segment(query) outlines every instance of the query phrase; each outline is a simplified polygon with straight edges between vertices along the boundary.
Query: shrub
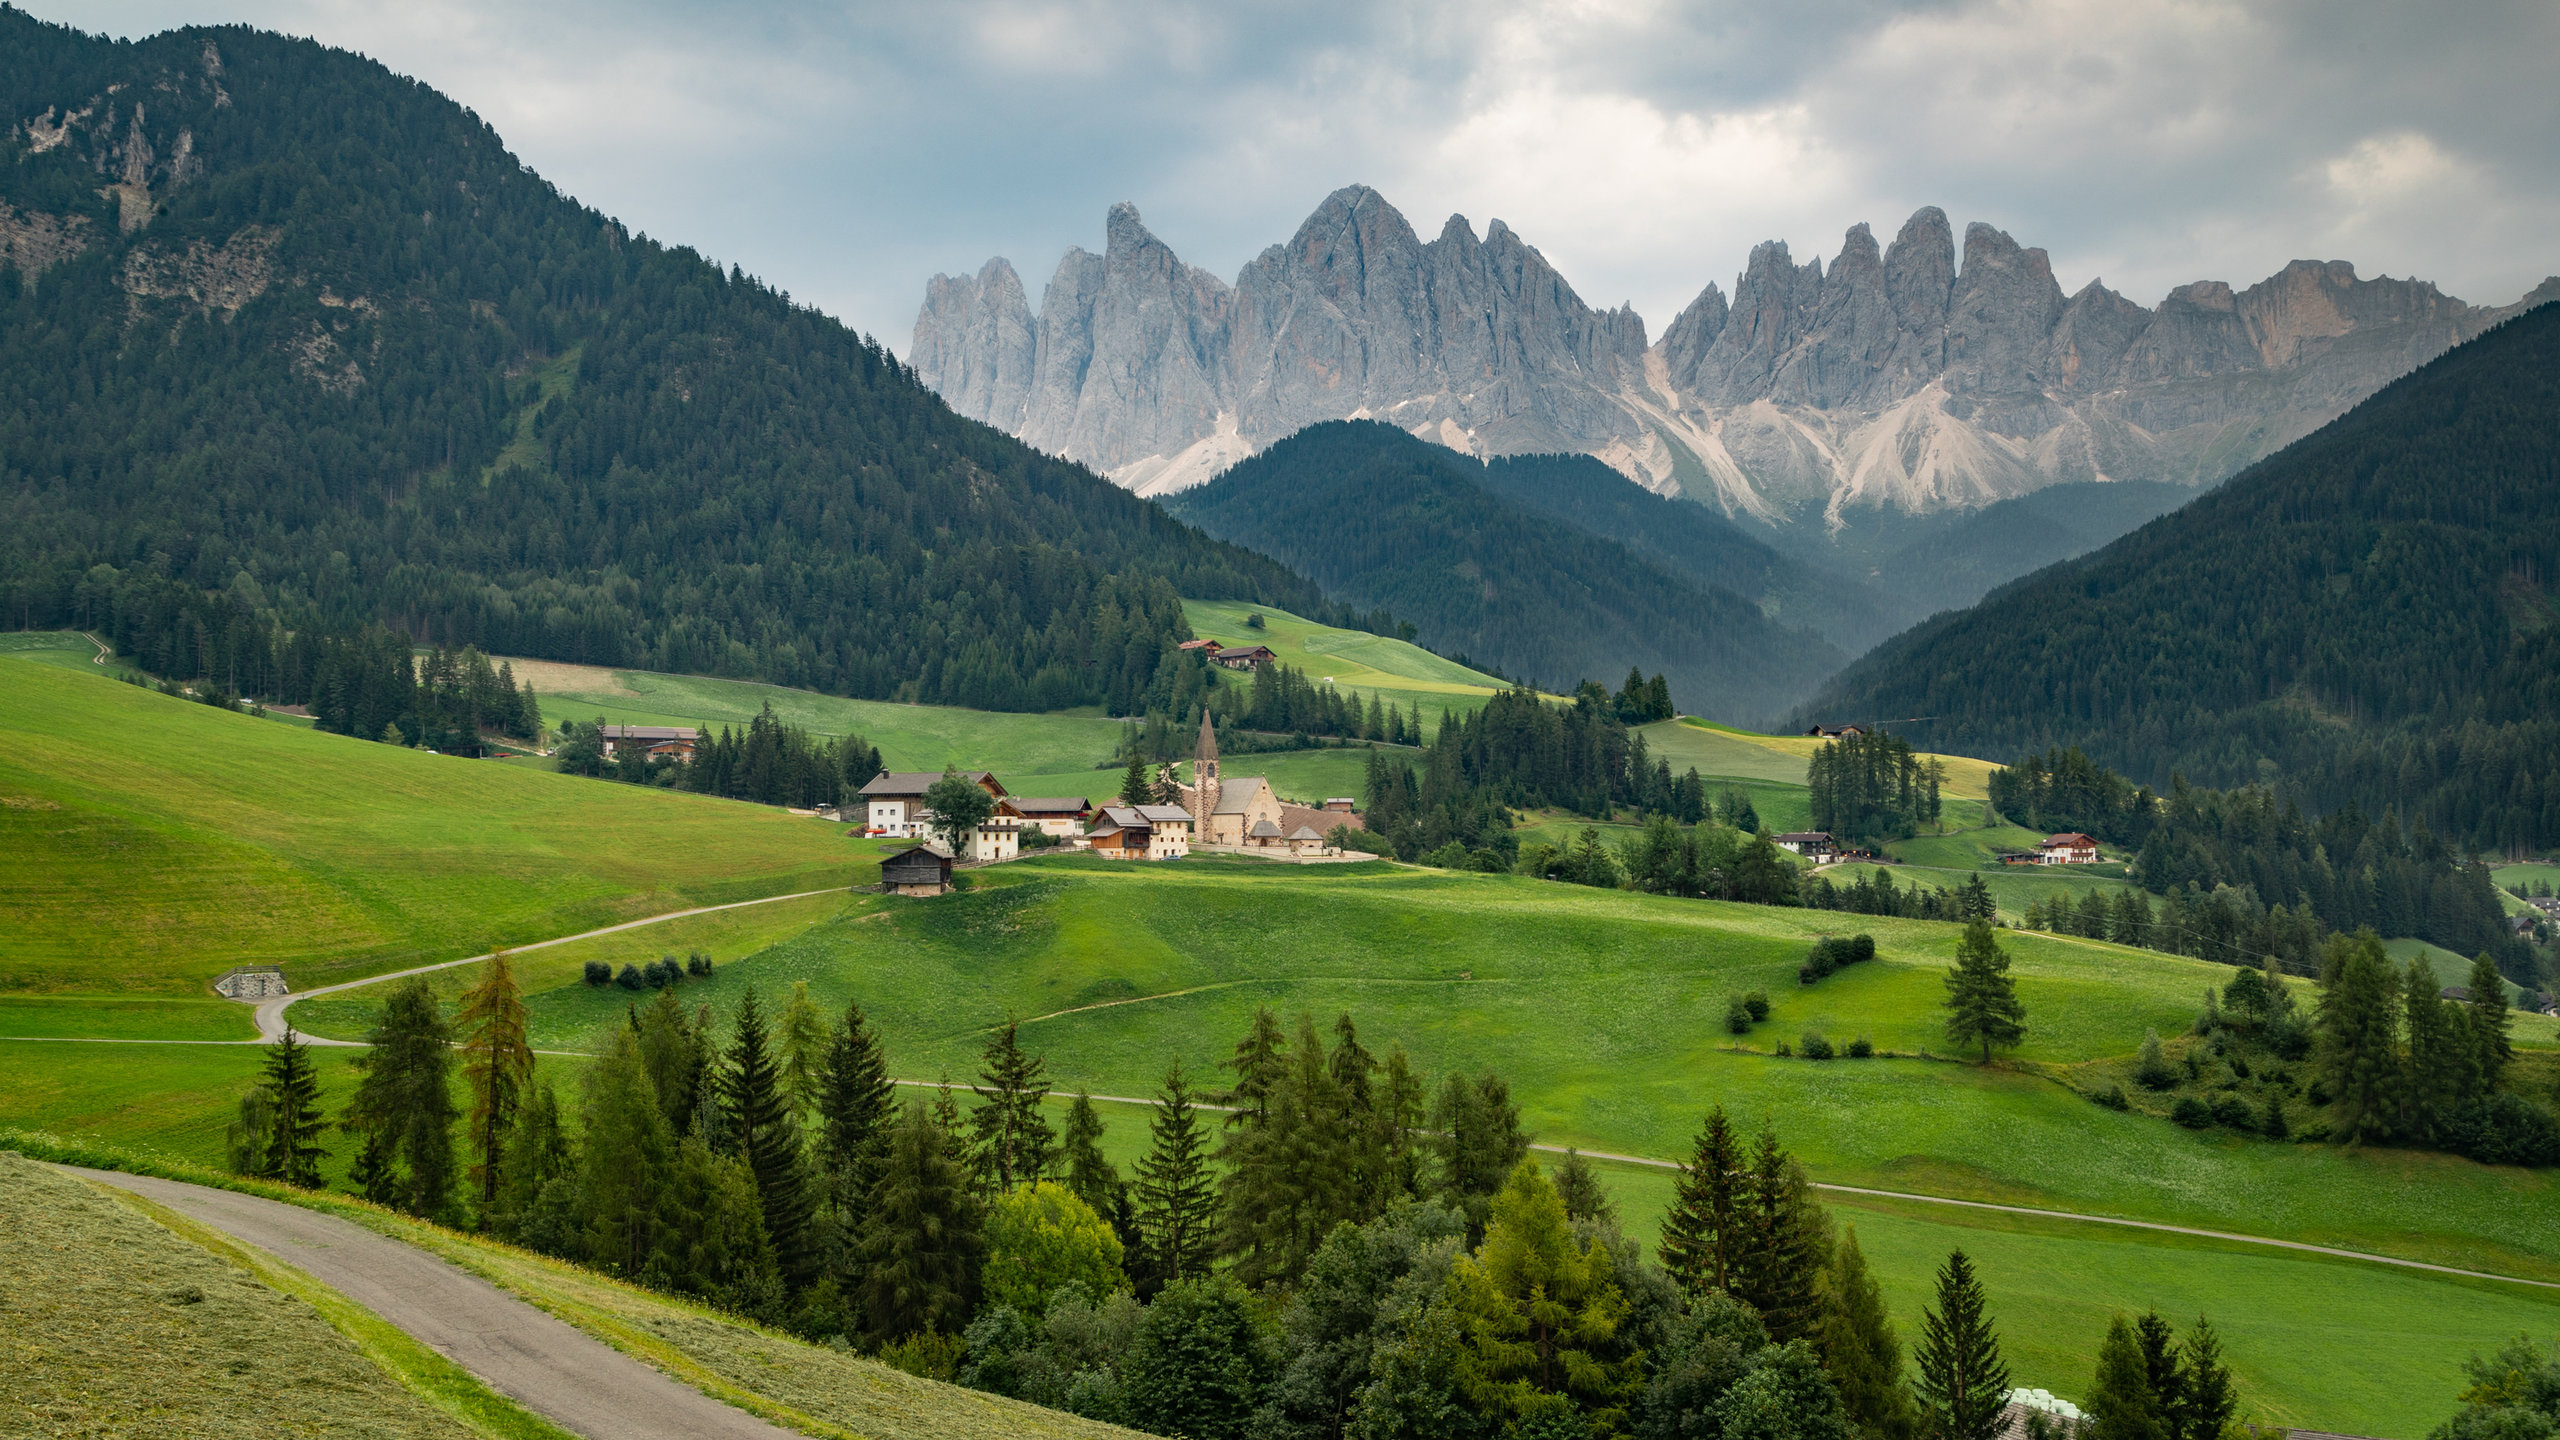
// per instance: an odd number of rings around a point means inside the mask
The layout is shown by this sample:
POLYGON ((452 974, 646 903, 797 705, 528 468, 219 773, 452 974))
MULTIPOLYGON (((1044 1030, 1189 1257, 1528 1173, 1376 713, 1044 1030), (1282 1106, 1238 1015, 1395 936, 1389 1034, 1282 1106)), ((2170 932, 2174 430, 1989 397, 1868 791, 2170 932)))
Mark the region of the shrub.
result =
POLYGON ((2216 1123, 2234 1129, 2253 1131, 2259 1128, 2258 1116, 2243 1098, 2235 1094, 2225 1094, 2215 1098, 2210 1105, 2211 1116, 2216 1123))
POLYGON ((1860 963, 1872 960, 1875 954, 1875 945, 1871 936, 1862 933, 1851 937, 1849 963, 1860 963))
POLYGON ((1780 1057, 1791 1057, 1792 1052, 1787 1042, 1782 1039, 1775 1044, 1775 1054, 1780 1057))
POLYGON ((2160 1040, 2156 1032, 2147 1032, 2141 1045, 2134 1076, 2137 1084, 2155 1091, 2169 1088, 2176 1083, 2177 1073, 2163 1057, 2160 1040))
POLYGON ((707 952, 696 950, 689 953, 686 965, 687 974, 698 976, 709 976, 713 971, 713 960, 707 952))
POLYGON ((2120 1084, 2111 1084, 2103 1090, 2093 1093, 2090 1097, 2103 1107, 2124 1112, 2130 1108, 2129 1100, 2120 1084))
POLYGON ((2230 1054, 2228 1062, 2234 1075, 2241 1078, 2248 1078, 2252 1072, 2244 1055, 2236 1054, 2230 1054))
POLYGON ((594 960, 584 962, 583 971, 584 984, 595 987, 601 987, 610 984, 613 978, 613 968, 606 962, 594 960))
POLYGON ((640 970, 627 961, 616 976, 616 983, 627 990, 637 991, 643 988, 644 982, 640 970))
POLYGON ((2193 1096, 2180 1096, 2172 1108, 2170 1116, 2174 1123, 2189 1129, 2200 1130, 2210 1128, 2214 1121, 2213 1111, 2200 1099, 2193 1096))
POLYGON ((1764 1021, 1770 1013, 1771 1003, 1765 991, 1755 990, 1744 994, 1743 1001, 1754 1023, 1764 1021))
POLYGON ((1470 853, 1462 841, 1452 840, 1442 846, 1418 857, 1418 863, 1444 869, 1469 869, 1470 853))
POLYGON ((2534 1103, 2512 1092, 2503 1092, 2466 1102, 2454 1111, 2446 1126, 2449 1148, 2483 1163, 2534 1166, 2560 1165, 2560 1125, 2534 1103))
POLYGON ((1825 972, 1818 973, 1813 965, 1809 963, 1800 966, 1797 975, 1799 986, 1808 986, 1814 984, 1825 972))
POLYGON ((2267 1100, 2264 1119, 2261 1129, 2268 1138, 2283 1139, 2289 1135, 2289 1123, 2280 1097, 2270 1095, 2267 1100))
POLYGON ((929 1331, 921 1331, 885 1346, 879 1353, 879 1359, 890 1367, 924 1378, 948 1383, 954 1381, 965 1349, 962 1339, 929 1331))
POLYGON ((998 1196, 990 1208, 985 1234, 987 1253, 982 1282, 987 1301, 1029 1314, 1045 1314, 1051 1295, 1069 1284, 1081 1285, 1091 1293, 1108 1294, 1126 1283, 1121 1269, 1123 1245, 1109 1224, 1057 1181, 1041 1181, 998 1196))
POLYGON ((1800 1050, 1804 1058, 1816 1060, 1826 1060, 1834 1056, 1833 1048, 1826 1038, 1818 1032, 1808 1031, 1801 1037, 1800 1050))
POLYGON ((1865 1036, 1859 1036, 1851 1041, 1847 1048, 1848 1057, 1863 1059, 1872 1057, 1875 1052, 1871 1040, 1865 1036))
POLYGON ((680 978, 681 972, 671 957, 663 957, 659 960, 650 962, 642 971, 643 979, 651 989, 664 989, 673 984, 680 978))
POLYGON ((1737 1036, 1747 1034, 1752 1027, 1753 1019, 1749 1006, 1741 997, 1733 997, 1728 1003, 1724 1017, 1724 1024, 1729 1033, 1737 1036))
POLYGON ((2288 1012, 2268 1028, 2265 1037, 2267 1045, 2278 1057, 2287 1061, 2298 1062, 2309 1056, 2313 1038, 2309 1021, 2297 1013, 2288 1012))

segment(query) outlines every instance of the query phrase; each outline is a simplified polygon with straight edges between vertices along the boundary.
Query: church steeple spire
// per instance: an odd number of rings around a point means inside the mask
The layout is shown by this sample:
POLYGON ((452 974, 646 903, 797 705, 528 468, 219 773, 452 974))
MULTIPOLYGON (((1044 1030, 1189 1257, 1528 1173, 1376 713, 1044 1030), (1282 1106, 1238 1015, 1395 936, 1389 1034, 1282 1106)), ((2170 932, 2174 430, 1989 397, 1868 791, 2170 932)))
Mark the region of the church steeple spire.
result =
POLYGON ((1219 802, 1220 790, 1218 749, 1211 714, 1204 704, 1199 736, 1196 748, 1191 793, 1195 843, 1208 842, 1212 816, 1219 802))

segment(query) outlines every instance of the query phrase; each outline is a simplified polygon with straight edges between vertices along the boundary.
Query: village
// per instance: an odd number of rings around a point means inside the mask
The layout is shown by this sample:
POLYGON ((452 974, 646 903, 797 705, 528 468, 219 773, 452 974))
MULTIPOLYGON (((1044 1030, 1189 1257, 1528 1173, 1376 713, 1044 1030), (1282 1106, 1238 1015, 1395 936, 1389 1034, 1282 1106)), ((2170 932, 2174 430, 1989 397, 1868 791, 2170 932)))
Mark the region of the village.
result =
POLYGON ((1012 860, 1026 852, 1062 847, 1116 860, 1165 862, 1198 852, 1232 854, 1290 863, 1339 863, 1377 858, 1346 843, 1365 826, 1352 798, 1329 798, 1314 807, 1285 800, 1259 775, 1223 779, 1214 728, 1204 713, 1189 784, 1181 782, 1172 764, 1160 765, 1153 788, 1161 803, 1098 803, 1086 796, 1016 797, 988 771, 884 772, 862 786, 860 813, 841 813, 831 818, 858 821, 858 835, 915 842, 882 856, 881 889, 886 893, 924 897, 948 892, 957 869, 1012 860), (952 775, 975 785, 989 798, 988 812, 955 841, 927 801, 928 792, 952 775))

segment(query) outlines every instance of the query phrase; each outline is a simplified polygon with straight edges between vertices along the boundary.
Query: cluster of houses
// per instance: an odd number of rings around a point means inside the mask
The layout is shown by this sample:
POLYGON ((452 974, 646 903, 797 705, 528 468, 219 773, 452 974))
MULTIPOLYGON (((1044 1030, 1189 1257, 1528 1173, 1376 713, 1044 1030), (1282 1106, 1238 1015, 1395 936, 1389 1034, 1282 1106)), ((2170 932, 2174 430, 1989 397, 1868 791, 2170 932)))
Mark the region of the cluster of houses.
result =
POLYGON ((1335 827, 1364 828, 1353 799, 1335 798, 1313 807, 1282 801, 1262 776, 1223 781, 1213 727, 1204 715, 1190 784, 1180 784, 1166 766, 1158 785, 1178 797, 1174 804, 1094 804, 1086 797, 1014 797, 989 771, 962 772, 992 798, 992 812, 955 851, 943 847, 923 797, 943 775, 931 772, 888 772, 862 787, 864 834, 918 842, 883 859, 882 888, 894 894, 937 895, 949 888, 952 870, 958 863, 1003 861, 1020 854, 1022 833, 1035 829, 1058 843, 1112 859, 1171 860, 1200 849, 1294 857, 1338 855, 1326 837, 1335 827))

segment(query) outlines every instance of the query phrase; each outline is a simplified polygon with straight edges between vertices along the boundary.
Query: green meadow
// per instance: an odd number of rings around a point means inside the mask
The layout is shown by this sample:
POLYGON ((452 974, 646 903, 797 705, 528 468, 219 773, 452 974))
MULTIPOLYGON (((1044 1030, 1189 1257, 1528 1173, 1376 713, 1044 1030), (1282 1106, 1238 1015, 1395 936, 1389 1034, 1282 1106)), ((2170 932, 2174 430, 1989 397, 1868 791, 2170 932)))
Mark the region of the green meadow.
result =
POLYGON ((0 991, 191 996, 232 965, 281 962, 299 987, 692 906, 857 883, 876 873, 876 847, 847 841, 839 829, 738 802, 663 793, 357 741, 222 711, 76 671, 0 655, 0 894, 9 896, 9 923, 0 929, 0 991))
MULTIPOLYGON (((1062 855, 972 873, 963 892, 926 901, 837 892, 677 920, 519 955, 544 1075, 571 1092, 597 1031, 649 996, 582 984, 581 969, 707 951, 718 968, 679 993, 725 1016, 751 987, 773 1008, 802 980, 824 1008, 862 1003, 907 1080, 974 1079, 989 1027, 1014 1017, 1061 1092, 1147 1096, 1175 1060, 1205 1089, 1256 1007, 1355 1018, 1372 1050, 1401 1045, 1426 1076, 1498 1069, 1541 1142, 1662 1159, 1682 1154, 1708 1104, 1775 1125, 1820 1181, 2233 1230, 2560 1281, 2560 1210, 2551 1173, 2487 1168, 2441 1155, 2273 1142, 2106 1110, 2070 1088, 2078 1067, 2185 1029, 2224 967, 2069 937, 2006 933, 2031 1034, 2019 1052, 1988 1068, 1946 1057, 1938 1009, 1957 931, 1943 924, 1678 900, 1383 864, 1303 868, 1207 857, 1144 867, 1062 855), (1812 938, 1856 930, 1876 937, 1879 957, 1805 988, 1794 972, 1812 938), (1815 1061, 1775 1053, 1810 1032, 1874 1043, 1879 1059, 1815 1061), (1728 997, 1754 988, 1772 997, 1771 1019, 1738 1038, 1721 1026, 1728 997)), ((209 1165, 264 1052, 246 1040, 249 1008, 209 997, 204 982, 236 962, 283 960, 300 988, 686 907, 867 880, 879 847, 768 809, 360 743, 173 700, 102 678, 87 642, 65 635, 0 650, 0 893, 0 1037, 0 1085, 0 1122, 209 1165)), ((2019 1382, 2080 1395, 2108 1317, 2138 1307, 2215 1318, 2258 1421, 2415 1439, 2450 1411, 2463 1357, 2516 1333, 2560 1330, 2560 1294, 2217 1241, 1833 1194, 1834 1219, 1856 1227, 1909 1340, 1935 1264, 1959 1244, 1980 1261, 2019 1382)), ((987 716, 881 704, 858 728, 881 744, 891 718, 1028 758, 1004 777, 1100 794, 1117 782, 1081 745, 1117 723, 1093 716, 987 716)), ((1983 874, 2008 909, 2057 890, 2120 885, 2109 873, 2004 871, 1988 859, 2027 833, 1978 829, 1898 843, 1897 881, 1983 874)), ((1800 742, 1672 721, 1646 728, 1758 793, 1803 795, 1800 742)), ((699 724, 713 704, 855 705, 727 682, 596 671, 661 709, 630 714, 699 724)), ((1234 758, 1300 797, 1355 793, 1364 753, 1352 750, 1234 758)), ((1670 1196, 1663 1169, 1601 1164, 1631 1233, 1649 1239, 1670 1196)), ((298 1003, 291 1019, 315 1035, 360 1038, 383 993, 367 988, 298 1003)), ((1109 1103, 1107 1149, 1125 1165, 1144 1142, 1143 1110, 1109 1103)), ((2554 1021, 2519 1017, 2516 1038, 2545 1069, 2560 1050, 2554 1021)), ((332 1102, 352 1091, 349 1050, 317 1054, 332 1102)), ((473 964, 430 978, 449 1002, 481 969, 473 964)), ((926 769, 953 758, 920 748, 890 761, 926 769)), ((535 671, 549 705, 582 712, 535 671)))
MULTIPOLYGON (((1389 703, 1409 707, 1419 701, 1427 723, 1435 723, 1440 710, 1472 711, 1505 683, 1398 639, 1321 625, 1284 611, 1237 602, 1185 600, 1184 615, 1195 636, 1216 639, 1232 647, 1257 644, 1269 647, 1281 662, 1303 671, 1313 682, 1380 696, 1389 703), (1262 615, 1264 626, 1252 629, 1246 622, 1251 615, 1262 615)), ((1231 683, 1243 683, 1247 677, 1238 672, 1231 683)))

